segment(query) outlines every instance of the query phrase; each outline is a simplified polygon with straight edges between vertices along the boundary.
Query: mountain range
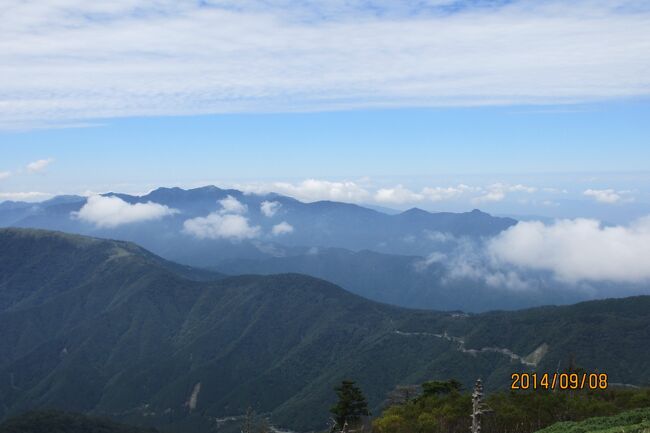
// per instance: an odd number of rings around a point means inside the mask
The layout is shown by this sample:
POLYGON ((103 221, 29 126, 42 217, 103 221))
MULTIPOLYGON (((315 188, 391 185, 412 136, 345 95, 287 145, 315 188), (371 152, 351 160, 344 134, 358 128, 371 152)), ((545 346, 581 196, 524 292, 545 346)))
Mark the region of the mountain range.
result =
POLYGON ((415 208, 399 213, 381 211, 353 204, 328 201, 306 203, 275 193, 257 194, 209 186, 194 189, 160 188, 141 196, 118 193, 109 193, 89 198, 78 196, 58 196, 40 203, 0 202, 0 226, 47 229, 134 242, 168 260, 198 268, 216 270, 225 274, 256 274, 301 273, 332 281, 349 291, 369 299, 402 307, 479 312, 495 309, 514 309, 553 304, 568 304, 586 300, 648 294, 648 286, 633 283, 590 282, 578 285, 557 280, 550 273, 519 269, 514 284, 508 280, 511 270, 488 270, 482 252, 489 241, 518 223, 512 218, 495 217, 478 210, 463 213, 429 212, 415 208))
POLYGON ((0 203, 0 226, 42 228, 133 241, 168 259, 196 266, 211 266, 224 258, 260 258, 272 255, 284 255, 294 247, 331 247, 355 250, 367 249, 385 253, 426 255, 437 247, 444 247, 449 236, 477 238, 494 235, 515 224, 516 220, 491 216, 478 210, 458 214, 445 212, 433 213, 415 208, 395 215, 391 215, 353 204, 329 201, 306 203, 278 194, 249 194, 236 190, 208 186, 187 190, 176 188, 159 188, 145 195, 139 196, 117 193, 106 193, 102 197, 116 197, 131 205, 152 203, 165 206, 174 211, 164 218, 109 226, 75 217, 88 198, 79 196, 61 196, 39 203, 14 202, 8 201, 0 203), (220 202, 230 197, 243 207, 236 212, 244 214, 250 226, 261 228, 258 236, 242 239, 230 238, 226 235, 197 237, 185 230, 184 223, 189 220, 227 211, 220 202), (280 236, 272 233, 273 226, 283 222, 289 224, 293 230, 280 236), (262 203, 267 203, 267 208, 263 209, 262 203))
POLYGON ((367 395, 371 407, 377 412, 387 393, 399 384, 418 384, 427 380, 457 378, 467 387, 478 377, 484 378, 488 390, 507 387, 512 371, 554 371, 572 356, 584 369, 608 372, 611 382, 639 385, 650 383, 650 366, 645 361, 650 332, 650 296, 587 302, 569 306, 473 314, 404 309, 364 299, 324 280, 298 274, 227 276, 172 263, 130 243, 41 230, 1 229, 0 236, 0 418, 31 409, 54 408, 107 416, 121 421, 179 431, 205 432, 239 418, 249 406, 270 418, 274 425, 301 431, 326 428, 328 410, 335 398, 333 387, 346 377, 357 381, 367 395))

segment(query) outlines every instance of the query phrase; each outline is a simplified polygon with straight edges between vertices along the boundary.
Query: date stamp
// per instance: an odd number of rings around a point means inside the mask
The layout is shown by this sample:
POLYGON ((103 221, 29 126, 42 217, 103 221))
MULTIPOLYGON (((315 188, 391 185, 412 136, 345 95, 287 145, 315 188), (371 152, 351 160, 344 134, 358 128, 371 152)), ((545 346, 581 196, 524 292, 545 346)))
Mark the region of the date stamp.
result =
POLYGON ((608 375, 605 373, 584 373, 512 373, 510 389, 515 390, 535 390, 539 389, 546 390, 580 390, 584 389, 595 390, 604 390, 608 388, 608 375))

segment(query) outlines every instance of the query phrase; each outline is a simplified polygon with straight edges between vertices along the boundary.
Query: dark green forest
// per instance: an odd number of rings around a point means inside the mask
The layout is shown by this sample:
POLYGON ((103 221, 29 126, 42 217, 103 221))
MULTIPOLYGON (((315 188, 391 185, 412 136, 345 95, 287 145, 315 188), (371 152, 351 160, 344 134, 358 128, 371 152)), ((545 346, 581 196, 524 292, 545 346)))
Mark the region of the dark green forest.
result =
POLYGON ((114 422, 108 419, 96 417, 91 417, 77 413, 72 413, 56 411, 42 411, 40 412, 29 412, 13 418, 0 424, 0 433, 158 433, 155 429, 140 428, 114 422))
MULTIPOLYGON (((538 390, 526 392, 512 391, 501 391, 488 394, 484 401, 486 414, 481 417, 483 433, 532 433, 559 422, 578 421, 597 416, 612 416, 631 409, 646 408, 637 414, 650 414, 650 388, 643 389, 622 389, 567 391, 538 390)), ((373 430, 377 433, 465 433, 470 431, 472 406, 471 390, 462 390, 457 386, 441 386, 450 382, 430 382, 423 384, 421 393, 417 396, 389 406, 373 422, 373 430)), ((586 433, 574 424, 565 424, 561 426, 544 432, 563 433, 566 426, 574 426, 573 432, 586 433)))
POLYGON ((508 386, 512 371, 554 371, 565 367, 571 353, 585 370, 608 372, 611 382, 639 386, 650 384, 650 365, 646 362, 650 329, 650 296, 586 302, 569 306, 477 314, 404 309, 370 301, 323 280, 299 274, 228 277, 170 263, 131 243, 99 239, 40 230, 3 229, 0 238, 0 420, 31 410, 50 408, 105 416, 128 423, 184 432, 211 432, 224 419, 238 420, 250 407, 275 425, 299 431, 328 429, 329 409, 337 403, 334 388, 349 377, 364 391, 370 413, 381 414, 388 394, 399 385, 413 385, 455 377, 466 391, 481 376, 489 395, 508 386))

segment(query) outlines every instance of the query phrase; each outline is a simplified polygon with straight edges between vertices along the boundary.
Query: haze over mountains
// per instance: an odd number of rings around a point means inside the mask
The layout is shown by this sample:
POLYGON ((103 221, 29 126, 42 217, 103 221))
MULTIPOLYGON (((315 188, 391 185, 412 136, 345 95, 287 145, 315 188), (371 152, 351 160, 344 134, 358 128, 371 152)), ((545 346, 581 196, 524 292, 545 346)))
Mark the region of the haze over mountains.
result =
MULTIPOLYGON (((0 203, 0 222, 6 226, 36 227, 130 238, 155 252, 179 261, 202 265, 213 265, 215 261, 227 257, 240 257, 243 253, 247 258, 282 254, 284 250, 272 251, 273 244, 281 244, 287 247, 300 246, 335 247, 355 250, 368 249, 386 253, 423 255, 431 252, 432 243, 443 243, 451 236, 492 236, 516 223, 514 219, 492 217, 477 210, 463 214, 445 213, 431 213, 415 208, 396 215, 390 215, 357 205, 330 201, 306 203, 278 194, 245 194, 237 190, 225 190, 212 186, 188 190, 173 188, 159 188, 144 196, 136 196, 114 193, 92 197, 89 204, 84 196, 60 196, 38 204, 14 202, 0 203), (227 216, 246 218, 245 224, 228 226, 227 216), (193 251, 179 251, 177 243, 194 244, 193 251), (210 245, 211 254, 202 254, 199 239, 210 245), (233 240, 240 242, 239 248, 232 249, 233 240), (111 196, 126 202, 110 201, 111 196), (217 248, 225 243, 229 248, 217 248), (139 209, 127 205, 140 205, 139 209), (85 206, 85 212, 78 213, 85 206), (218 225, 225 218, 223 226, 218 225), (284 221, 287 225, 278 227, 284 221)), ((243 223, 239 218, 231 222, 243 223)))
POLYGON ((107 415, 139 424, 182 427, 204 432, 225 418, 241 415, 249 405, 279 426, 303 430, 325 427, 327 410, 333 402, 332 386, 348 376, 360 382, 373 408, 378 408, 387 393, 397 384, 416 383, 435 378, 457 377, 467 386, 478 376, 483 377, 489 390, 506 385, 510 370, 554 370, 573 354, 583 368, 608 372, 611 381, 638 385, 650 383, 650 368, 644 358, 650 338, 650 297, 597 301, 570 306, 472 315, 402 309, 366 300, 323 280, 296 274, 226 277, 175 265, 132 244, 40 230, 6 229, 0 230, 0 383, 0 418, 28 409, 49 407, 107 415))
MULTIPOLYGON (((240 191, 210 186, 188 190, 177 188, 159 188, 143 196, 112 193, 92 197, 60 196, 40 203, 0 202, 0 226, 43 228, 135 242, 168 260, 229 274, 298 272, 326 279, 367 298, 400 306, 446 310, 483 311, 494 309, 510 309, 549 304, 563 304, 591 299, 649 293, 650 289, 645 282, 623 278, 613 281, 606 279, 592 281, 559 279, 549 270, 519 267, 500 261, 491 249, 495 239, 502 239, 517 223, 515 219, 494 217, 478 210, 464 213, 431 213, 416 208, 394 215, 352 204, 328 201, 306 203, 278 194, 246 194, 240 191)), ((496 252, 509 255, 515 242, 509 242, 496 252)))

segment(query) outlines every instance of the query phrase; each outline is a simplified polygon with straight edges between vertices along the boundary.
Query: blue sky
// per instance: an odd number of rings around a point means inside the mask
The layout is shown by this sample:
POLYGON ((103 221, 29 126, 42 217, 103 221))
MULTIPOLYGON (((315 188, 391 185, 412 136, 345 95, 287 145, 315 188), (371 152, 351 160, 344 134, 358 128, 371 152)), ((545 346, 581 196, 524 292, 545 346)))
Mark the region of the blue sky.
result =
POLYGON ((557 1, 465 2, 439 0, 422 2, 356 1, 310 2, 149 1, 128 0, 101 5, 77 0, 17 2, 3 11, 10 18, 0 32, 0 199, 42 199, 52 194, 101 192, 112 190, 141 193, 160 185, 196 186, 209 183, 256 191, 277 190, 306 200, 328 198, 402 208, 415 205, 434 210, 461 210, 479 206, 493 212, 575 217, 581 215, 621 221, 644 215, 650 202, 650 34, 650 12, 644 2, 630 0, 561 2, 557 1))
POLYGON ((2 171, 9 171, 35 159, 46 157, 58 161, 51 168, 76 183, 80 176, 88 178, 88 188, 96 181, 93 175, 114 176, 117 168, 122 180, 129 182, 167 179, 184 183, 213 179, 298 178, 327 176, 350 178, 358 177, 425 176, 465 174, 500 174, 610 172, 646 171, 650 160, 650 101, 570 106, 512 107, 364 110, 316 113, 207 115, 203 116, 113 119, 83 128, 39 129, 28 131, 7 131, 0 133, 5 147, 11 149, 2 161, 2 171))

